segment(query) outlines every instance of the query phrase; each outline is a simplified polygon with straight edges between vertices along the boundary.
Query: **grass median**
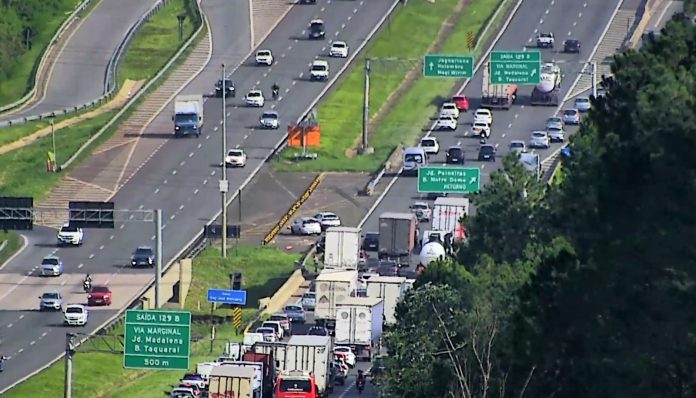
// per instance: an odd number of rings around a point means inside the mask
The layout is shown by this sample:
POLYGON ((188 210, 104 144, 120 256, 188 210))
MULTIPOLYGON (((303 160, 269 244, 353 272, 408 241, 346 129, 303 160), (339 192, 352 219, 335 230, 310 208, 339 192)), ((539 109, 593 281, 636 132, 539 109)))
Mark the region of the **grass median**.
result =
MULTIPOLYGON (((318 154, 318 160, 295 162, 290 159, 299 151, 294 148, 286 149, 273 164, 276 169, 284 171, 354 171, 371 172, 377 170, 399 144, 411 145, 422 132, 424 121, 429 119, 441 103, 461 81, 453 79, 422 78, 418 72, 415 82, 382 117, 380 123, 372 128, 368 143, 375 149, 374 154, 362 156, 349 153, 359 140, 362 122, 363 89, 364 81, 362 66, 365 58, 399 58, 403 61, 372 61, 369 117, 374 117, 383 107, 412 69, 420 67, 415 60, 420 60, 436 41, 442 24, 458 5, 458 1, 443 0, 433 3, 422 1, 411 1, 393 17, 390 26, 381 33, 372 46, 343 81, 338 83, 338 87, 318 109, 318 119, 321 126, 321 147, 311 149, 318 154)), ((467 32, 477 33, 483 30, 502 0, 472 0, 464 3, 464 10, 438 52, 442 54, 472 54, 465 47, 467 32)), ((488 38, 501 23, 505 13, 501 13, 488 32, 488 38)), ((473 51, 476 56, 486 41, 486 37, 478 40, 479 46, 473 51)), ((513 4, 512 0, 505 0, 507 8, 513 4)))
MULTIPOLYGON (((227 259, 222 260, 219 249, 209 248, 193 260, 193 271, 191 287, 184 307, 196 315, 206 315, 210 313, 206 298, 207 288, 229 288, 229 273, 241 272, 244 278, 243 287, 248 292, 247 307, 243 312, 244 323, 250 321, 255 314, 258 299, 272 294, 294 270, 294 263, 300 255, 285 253, 272 247, 251 247, 243 246, 236 252, 234 248, 229 250, 227 259)), ((74 361, 73 398, 137 397, 142 398, 161 398, 183 375, 184 371, 155 371, 123 369, 123 354, 104 352, 93 352, 98 349, 108 351, 110 346, 119 346, 115 339, 96 338, 78 348, 74 361)), ((199 362, 217 358, 221 354, 226 341, 239 341, 240 338, 229 324, 218 325, 215 338, 211 346, 210 325, 200 322, 192 327, 192 353, 190 361, 192 368, 199 362)), ((9 398, 42 397, 54 397, 63 387, 64 362, 60 361, 2 396, 9 398)), ((229 316, 231 309, 217 309, 214 315, 229 316)), ((119 328, 113 334, 123 334, 123 329, 119 328)))
POLYGON ((17 233, 9 231, 5 232, 0 231, 0 267, 13 255, 19 250, 22 245, 22 239, 17 233))

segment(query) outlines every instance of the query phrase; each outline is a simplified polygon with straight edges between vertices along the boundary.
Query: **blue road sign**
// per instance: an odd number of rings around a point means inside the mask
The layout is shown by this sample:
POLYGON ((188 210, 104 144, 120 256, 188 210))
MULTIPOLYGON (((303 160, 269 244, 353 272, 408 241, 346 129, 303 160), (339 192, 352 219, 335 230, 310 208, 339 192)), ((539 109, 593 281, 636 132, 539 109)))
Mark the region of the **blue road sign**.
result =
POLYGON ((240 305, 246 305, 246 290, 237 290, 215 289, 208 289, 207 294, 207 301, 211 303, 218 303, 240 305))

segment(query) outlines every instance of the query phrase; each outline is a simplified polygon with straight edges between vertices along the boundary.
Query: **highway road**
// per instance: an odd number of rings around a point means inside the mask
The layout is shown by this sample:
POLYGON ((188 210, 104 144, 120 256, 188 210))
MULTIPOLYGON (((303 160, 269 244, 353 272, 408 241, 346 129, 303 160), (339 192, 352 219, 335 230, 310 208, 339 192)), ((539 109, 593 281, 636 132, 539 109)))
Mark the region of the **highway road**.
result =
POLYGON ((15 113, 0 117, 0 120, 16 119, 25 116, 30 116, 60 110, 89 102, 103 95, 106 68, 113 53, 129 29, 157 0, 103 0, 83 19, 77 22, 79 26, 73 32, 64 48, 60 51, 52 69, 47 77, 48 81, 45 96, 39 97, 39 101, 27 108, 15 113))
MULTIPOLYGON (((271 83, 277 80, 281 87, 281 99, 267 102, 266 109, 274 108, 281 113, 282 126, 296 120, 327 83, 307 82, 308 65, 316 56, 326 56, 330 40, 338 38, 347 41, 352 49, 357 48, 393 4, 392 0, 354 1, 319 0, 317 5, 294 7, 260 46, 274 50, 278 62, 270 68, 251 66, 251 59, 245 59, 248 48, 248 9, 246 0, 234 0, 236 12, 216 16, 236 19, 228 25, 234 32, 213 27, 213 45, 227 42, 228 53, 213 55, 213 61, 205 72, 189 84, 184 93, 210 93, 219 71, 216 61, 234 65, 241 60, 245 61, 232 75, 240 95, 228 103, 227 114, 229 147, 242 146, 250 156, 247 168, 229 171, 228 176, 232 188, 239 186, 263 160, 285 133, 281 131, 260 131, 256 127, 261 110, 242 107, 242 96, 253 87, 261 87, 269 97, 271 83), (314 17, 324 18, 328 39, 321 41, 306 41, 306 25, 314 17), (236 51, 230 42, 238 43, 236 51)), ((96 329, 101 322, 137 296, 138 292, 152 279, 152 271, 126 268, 130 253, 137 245, 154 244, 154 225, 131 222, 118 224, 115 230, 89 230, 83 247, 56 250, 66 266, 66 274, 51 280, 40 280, 29 273, 45 256, 55 251, 52 233, 32 232, 32 246, 0 271, 0 284, 17 286, 10 294, 0 298, 0 325, 8 325, 0 332, 3 336, 2 353, 9 357, 6 370, 0 378, 0 392, 14 381, 30 373, 62 352, 65 329, 56 324, 59 315, 40 314, 36 310, 39 295, 46 289, 60 289, 69 302, 82 302, 81 280, 86 272, 92 273, 95 284, 107 283, 114 292, 114 305, 108 309, 95 309, 88 327, 71 330, 88 333, 96 329)), ((189 241, 198 233, 206 221, 216 213, 220 202, 218 190, 220 149, 221 100, 211 98, 205 103, 206 124, 199 139, 172 139, 171 106, 158 117, 146 131, 134 157, 143 156, 144 161, 137 163, 114 199, 117 209, 147 209, 162 208, 164 213, 164 263, 168 262, 189 241)), ((330 60, 332 73, 336 73, 345 60, 330 60)))
MULTIPOLYGON (((561 68, 564 78, 561 88, 561 99, 565 96, 601 35, 619 1, 582 0, 545 0, 541 2, 523 2, 505 31, 494 46, 494 50, 519 50, 534 46, 537 32, 554 32, 556 39, 555 49, 541 49, 543 61, 555 60, 561 68), (562 54, 562 41, 568 38, 579 39, 582 43, 582 52, 578 54, 562 54)), ((431 135, 437 137, 442 152, 430 159, 430 165, 445 165, 445 151, 451 146, 460 145, 465 149, 466 167, 480 167, 483 183, 487 182, 491 172, 499 168, 503 157, 509 153, 509 145, 512 140, 529 141, 531 130, 544 130, 545 120, 556 113, 557 107, 531 107, 528 101, 533 86, 520 86, 517 104, 507 111, 495 111, 491 137, 487 142, 497 147, 497 157, 495 162, 477 162, 477 157, 480 144, 479 139, 466 135, 472 120, 471 112, 460 116, 460 124, 455 132, 434 131, 431 135)), ((417 190, 417 177, 399 177, 363 224, 363 231, 378 231, 379 215, 387 211, 408 211, 408 207, 415 201, 425 199, 417 190)), ((462 92, 469 98, 472 110, 476 109, 480 103, 482 83, 482 69, 480 69, 462 92)), ((549 150, 537 150, 542 160, 559 148, 561 144, 553 144, 549 150)), ((566 133, 572 133, 576 128, 566 127, 566 133)), ((572 99, 563 109, 573 107, 572 99)), ((413 263, 417 263, 417 254, 411 258, 413 263)), ((421 225, 422 230, 429 229, 427 225, 421 225)))

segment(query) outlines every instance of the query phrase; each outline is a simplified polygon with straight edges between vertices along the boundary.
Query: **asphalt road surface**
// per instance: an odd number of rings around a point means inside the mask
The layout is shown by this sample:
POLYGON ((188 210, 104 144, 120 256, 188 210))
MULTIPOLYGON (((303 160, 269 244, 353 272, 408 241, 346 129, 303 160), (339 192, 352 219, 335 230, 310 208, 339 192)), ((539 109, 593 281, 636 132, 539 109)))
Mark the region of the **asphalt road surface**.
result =
MULTIPOLYGON (((0 283, 18 285, 12 293, 0 298, 0 325, 13 325, 1 331, 3 354, 10 357, 0 382, 0 390, 61 354, 66 329, 56 326, 56 318, 36 311, 39 296, 44 290, 57 289, 67 296, 66 302, 84 301, 85 297, 79 291, 84 274, 90 272, 95 284, 108 284, 114 292, 114 304, 110 310, 95 310, 87 327, 70 330, 88 333, 98 328, 101 322, 133 299, 152 278, 152 270, 136 270, 124 266, 137 245, 154 245, 155 229, 152 224, 129 222, 120 224, 113 230, 88 230, 83 247, 59 249, 55 254, 61 257, 66 267, 64 276, 43 282, 54 286, 35 285, 37 278, 27 275, 45 256, 54 252, 55 237, 37 232, 30 234, 35 243, 0 272, 0 283)), ((268 101, 265 109, 273 108, 281 113, 281 126, 296 120, 327 83, 307 82, 308 64, 317 56, 325 56, 331 39, 345 39, 353 50, 357 48, 394 2, 387 0, 359 1, 320 1, 315 5, 294 7, 263 43, 261 47, 273 49, 278 62, 270 68, 253 66, 248 59, 232 75, 240 95, 228 102, 228 147, 242 146, 250 159, 246 168, 229 171, 228 176, 232 188, 239 186, 263 160, 283 135, 283 131, 260 131, 256 127, 261 110, 243 107, 241 98, 251 87, 261 87, 269 98, 271 82, 277 81, 282 89, 279 101, 268 101), (306 41, 306 26, 315 17, 323 18, 326 24, 327 40, 306 41)), ((206 124, 199 139, 172 139, 171 105, 152 123, 137 150, 150 154, 113 199, 117 209, 164 209, 164 264, 200 231, 205 222, 216 213, 220 202, 217 181, 220 177, 220 149, 221 99, 211 99, 206 102, 205 111, 206 124)), ((217 16, 238 19, 227 25, 236 33, 213 28, 213 44, 228 42, 226 54, 213 54, 213 60, 206 71, 190 83, 183 93, 210 93, 219 72, 215 61, 235 65, 248 52, 248 1, 235 0, 236 12, 217 16)), ((330 60, 332 74, 336 72, 346 60, 330 60)))
MULTIPOLYGON (((560 98, 564 97, 593 50, 619 1, 544 0, 543 2, 523 2, 512 19, 510 24, 495 45, 493 50, 504 50, 519 51, 526 47, 535 50, 535 37, 538 32, 554 32, 556 39, 555 49, 541 49, 543 61, 555 60, 561 68, 564 77, 561 88, 560 98), (562 54, 562 41, 569 38, 577 39, 582 42, 582 52, 578 54, 562 54)), ((495 111, 491 137, 487 142, 497 147, 496 162, 480 162, 476 160, 480 143, 478 138, 468 136, 473 111, 480 105, 482 82, 482 67, 462 92, 469 98, 471 111, 460 116, 457 131, 434 131, 431 135, 437 138, 440 144, 440 154, 432 156, 429 161, 430 165, 444 165, 446 148, 457 145, 462 146, 465 151, 466 167, 480 167, 483 184, 487 182, 491 172, 499 168, 503 157, 509 153, 509 145, 512 140, 523 140, 528 143, 532 130, 544 130, 545 120, 556 113, 556 107, 530 106, 528 101, 533 86, 519 86, 517 103, 508 111, 495 111)), ((424 200, 426 196, 417 193, 417 177, 399 177, 363 226, 364 231, 378 231, 379 215, 387 211, 406 212, 413 201, 424 200)), ((539 153, 542 161, 562 145, 556 142, 547 150, 533 150, 539 153)), ((577 128, 566 126, 566 135, 571 134, 577 128)), ((574 107, 572 100, 562 109, 574 107)), ((412 257, 412 263, 417 263, 417 254, 412 257)), ((429 225, 423 224, 420 229, 427 230, 429 225)), ((427 122, 429 128, 433 122, 427 122)))
POLYGON ((19 112, 2 117, 0 120, 14 119, 60 110, 92 101, 103 94, 106 68, 113 53, 120 43, 130 27, 157 1, 155 0, 102 0, 85 19, 78 21, 79 26, 74 32, 56 60, 52 71, 48 77, 46 95, 33 105, 19 112))

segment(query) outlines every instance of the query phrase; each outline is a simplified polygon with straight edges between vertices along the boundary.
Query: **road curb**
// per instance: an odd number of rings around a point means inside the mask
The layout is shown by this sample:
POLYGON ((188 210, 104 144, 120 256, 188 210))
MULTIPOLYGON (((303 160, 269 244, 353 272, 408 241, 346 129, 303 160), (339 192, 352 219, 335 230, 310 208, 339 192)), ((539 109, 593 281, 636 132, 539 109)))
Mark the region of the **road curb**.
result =
MULTIPOLYGON (((22 244, 19 249, 0 265, 0 270, 1 270, 22 252, 28 245, 28 240, 25 235, 21 234, 19 234, 19 235, 22 240, 22 244)), ((4 393, 0 390, 0 394, 4 393)))

